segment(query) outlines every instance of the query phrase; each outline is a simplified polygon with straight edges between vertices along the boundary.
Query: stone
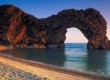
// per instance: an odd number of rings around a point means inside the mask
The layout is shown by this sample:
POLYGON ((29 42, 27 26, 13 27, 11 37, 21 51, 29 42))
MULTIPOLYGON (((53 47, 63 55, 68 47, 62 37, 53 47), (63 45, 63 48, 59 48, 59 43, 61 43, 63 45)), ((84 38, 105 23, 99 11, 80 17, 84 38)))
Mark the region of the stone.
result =
POLYGON ((107 27, 107 23, 103 16, 100 13, 100 12, 95 9, 91 8, 90 8, 83 10, 68 9, 58 12, 58 14, 50 16, 50 17, 39 19, 27 13, 15 6, 11 5, 3 5, 1 6, 0 7, 0 44, 8 44, 13 47, 11 48, 17 48, 19 45, 19 48, 49 48, 64 47, 64 43, 66 39, 66 37, 67 29, 70 28, 75 27, 81 31, 88 40, 87 47, 89 49, 110 49, 110 40, 109 42, 107 35, 106 37, 107 27))

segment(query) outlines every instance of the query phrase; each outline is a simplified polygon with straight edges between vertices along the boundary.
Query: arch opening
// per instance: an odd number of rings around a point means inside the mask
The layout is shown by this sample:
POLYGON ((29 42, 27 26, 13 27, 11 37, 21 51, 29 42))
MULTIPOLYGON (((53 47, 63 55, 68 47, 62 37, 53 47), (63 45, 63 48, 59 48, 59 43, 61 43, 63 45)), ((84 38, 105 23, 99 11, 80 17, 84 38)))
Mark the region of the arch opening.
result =
POLYGON ((68 28, 67 30, 65 43, 87 43, 89 41, 87 39, 80 30, 74 27, 72 28, 68 28))

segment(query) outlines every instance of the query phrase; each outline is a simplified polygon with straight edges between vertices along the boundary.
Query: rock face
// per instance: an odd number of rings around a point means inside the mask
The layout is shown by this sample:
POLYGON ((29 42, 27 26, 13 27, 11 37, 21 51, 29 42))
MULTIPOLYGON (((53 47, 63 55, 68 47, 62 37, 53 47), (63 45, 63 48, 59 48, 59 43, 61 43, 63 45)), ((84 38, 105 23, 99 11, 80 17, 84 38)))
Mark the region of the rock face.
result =
POLYGON ((20 9, 12 5, 2 5, 4 6, 0 6, 0 43, 3 44, 9 44, 14 48, 20 47, 21 48, 47 48, 60 47, 64 47, 64 42, 66 38, 65 33, 66 35, 67 29, 68 28, 75 27, 79 29, 84 35, 88 40, 87 48, 90 49, 110 49, 110 42, 107 37, 106 34, 107 26, 106 26, 107 24, 105 20, 98 10, 96 10, 91 8, 84 10, 78 10, 72 9, 64 10, 60 12, 56 15, 53 15, 47 18, 39 19, 31 15, 26 13, 20 9))

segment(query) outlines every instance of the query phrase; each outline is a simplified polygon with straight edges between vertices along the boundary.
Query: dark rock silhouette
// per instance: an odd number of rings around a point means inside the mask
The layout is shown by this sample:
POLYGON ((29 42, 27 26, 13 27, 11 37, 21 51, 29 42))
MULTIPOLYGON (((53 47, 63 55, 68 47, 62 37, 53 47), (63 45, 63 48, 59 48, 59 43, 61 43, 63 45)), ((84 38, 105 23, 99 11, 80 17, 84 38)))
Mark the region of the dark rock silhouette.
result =
MULTIPOLYGON (((64 42, 66 38, 65 33, 66 35, 67 29, 68 28, 75 27, 79 29, 84 35, 88 40, 87 48, 90 49, 110 49, 110 40, 109 42, 107 35, 106 37, 107 24, 105 20, 101 14, 100 13, 100 12, 92 8, 91 8, 84 10, 80 10, 70 9, 64 10, 60 12, 56 15, 53 15, 47 18, 38 19, 31 15, 26 13, 20 9, 12 5, 2 5, 4 6, 0 6, 0 43, 3 44, 9 44, 14 48, 47 48, 60 47, 64 47, 64 42)), ((75 37, 77 36, 72 36, 75 37)))

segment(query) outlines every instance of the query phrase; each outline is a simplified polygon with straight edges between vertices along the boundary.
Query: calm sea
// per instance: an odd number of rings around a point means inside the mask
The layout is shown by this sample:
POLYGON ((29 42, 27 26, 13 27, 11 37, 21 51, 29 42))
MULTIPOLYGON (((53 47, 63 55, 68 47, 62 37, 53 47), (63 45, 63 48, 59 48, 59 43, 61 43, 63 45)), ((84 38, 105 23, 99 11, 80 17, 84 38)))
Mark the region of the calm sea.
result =
POLYGON ((52 65, 66 68, 79 70, 93 72, 100 74, 103 74, 110 75, 110 50, 87 50, 86 48, 86 44, 84 43, 66 43, 65 46, 65 48, 61 48, 49 49, 27 49, 11 50, 1 52, 4 54, 8 54, 15 57, 20 58, 26 59, 28 60, 37 61, 48 64, 52 65))

